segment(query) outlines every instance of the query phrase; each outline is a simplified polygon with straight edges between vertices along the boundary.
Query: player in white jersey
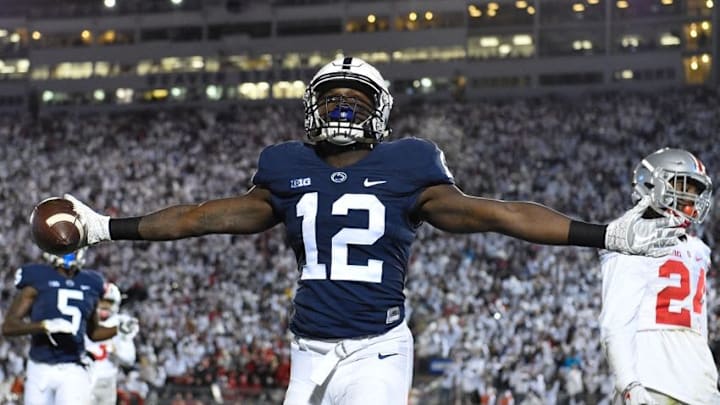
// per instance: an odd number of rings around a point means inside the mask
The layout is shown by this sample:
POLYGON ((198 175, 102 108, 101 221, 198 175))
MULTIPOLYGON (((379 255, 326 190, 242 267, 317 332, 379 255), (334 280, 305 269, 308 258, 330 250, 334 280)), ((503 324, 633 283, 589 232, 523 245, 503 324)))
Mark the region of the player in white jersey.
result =
MULTIPOLYGON (((603 278, 603 305, 601 320, 602 341, 609 364, 615 376, 616 397, 615 404, 682 404, 701 405, 720 404, 720 394, 717 389, 717 369, 708 345, 706 289, 706 277, 710 264, 710 248, 696 236, 687 236, 665 257, 652 258, 605 252, 601 254, 603 278)), ((652 203, 645 216, 670 215, 684 217, 687 226, 701 222, 706 218, 712 202, 712 183, 700 161, 688 151, 665 148, 650 154, 636 167, 633 177, 633 197, 636 201, 645 196, 650 196, 652 203)))
MULTIPOLYGON (((120 366, 131 366, 136 361, 136 350, 133 339, 139 331, 138 322, 131 319, 130 322, 123 322, 127 327, 118 329, 118 334, 109 340, 93 342, 86 337, 86 349, 94 360, 91 369, 92 403, 96 405, 116 405, 117 393, 117 379, 120 366)), ((121 294, 119 288, 114 283, 106 283, 104 293, 99 302, 97 311, 101 326, 114 326, 131 317, 118 313, 121 300, 121 294)))

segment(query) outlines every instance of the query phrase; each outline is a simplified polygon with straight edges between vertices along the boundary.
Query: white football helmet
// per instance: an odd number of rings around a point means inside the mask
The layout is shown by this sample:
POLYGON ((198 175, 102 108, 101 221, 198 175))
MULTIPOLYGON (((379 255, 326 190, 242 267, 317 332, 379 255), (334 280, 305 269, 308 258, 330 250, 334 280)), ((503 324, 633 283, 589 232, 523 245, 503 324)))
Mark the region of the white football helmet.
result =
POLYGON ((693 223, 700 223, 708 216, 712 203, 712 182, 706 171, 704 164, 691 153, 681 149, 663 148, 645 157, 636 167, 633 174, 633 199, 635 203, 646 195, 651 197, 651 207, 660 214, 664 215, 671 214, 679 216, 693 223), (694 183, 698 192, 694 193, 687 189, 689 183, 694 183), (679 200, 690 204, 678 204, 679 200))
POLYGON ((100 300, 111 302, 111 306, 109 310, 106 310, 99 308, 99 313, 101 320, 105 320, 110 317, 117 314, 119 311, 120 305, 122 298, 121 293, 119 289, 115 283, 106 282, 104 286, 104 292, 100 300))
POLYGON ((307 87, 303 99, 305 114, 305 130, 310 142, 326 141, 342 146, 358 143, 374 144, 380 142, 389 133, 388 120, 393 101, 384 79, 377 69, 361 59, 353 57, 346 57, 329 62, 317 72, 307 87), (346 87, 360 90, 371 98, 374 104, 369 110, 351 99, 342 98, 339 100, 335 97, 319 99, 327 89, 346 87), (320 107, 331 102, 336 106, 331 110, 320 107))
POLYGON ((69 253, 61 256, 54 255, 46 252, 42 252, 42 257, 56 267, 61 267, 67 269, 71 269, 78 270, 84 267, 86 260, 87 247, 83 247, 74 252, 69 253))

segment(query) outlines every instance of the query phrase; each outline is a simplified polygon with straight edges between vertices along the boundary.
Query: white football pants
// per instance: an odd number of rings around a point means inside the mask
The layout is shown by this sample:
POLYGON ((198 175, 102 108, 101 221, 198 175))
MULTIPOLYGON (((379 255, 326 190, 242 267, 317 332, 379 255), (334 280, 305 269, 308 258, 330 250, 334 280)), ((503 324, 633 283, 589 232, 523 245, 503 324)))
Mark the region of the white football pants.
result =
POLYGON ((90 404, 90 376, 88 370, 79 364, 73 363, 49 364, 35 362, 28 359, 26 381, 24 391, 24 405, 85 405, 90 404))
POLYGON ((350 339, 330 341, 295 337, 291 345, 291 369, 290 382, 283 405, 365 405, 369 404, 398 405, 406 405, 412 381, 413 367, 413 336, 404 322, 383 335, 361 339, 350 339))
POLYGON ((115 405, 117 402, 117 377, 109 377, 107 378, 102 378, 95 381, 92 387, 92 405, 115 405))

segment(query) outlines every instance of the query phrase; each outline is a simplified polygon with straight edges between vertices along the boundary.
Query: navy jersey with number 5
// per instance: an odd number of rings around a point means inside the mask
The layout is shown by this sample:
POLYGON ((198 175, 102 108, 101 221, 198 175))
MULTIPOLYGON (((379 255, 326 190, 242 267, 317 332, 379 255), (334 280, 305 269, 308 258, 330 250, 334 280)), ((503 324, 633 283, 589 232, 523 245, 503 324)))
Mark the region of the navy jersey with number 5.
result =
POLYGON ((33 264, 24 266, 17 270, 15 284, 19 290, 29 286, 35 289, 37 293, 31 308, 30 317, 33 322, 56 318, 64 318, 72 323, 74 330, 74 334, 52 334, 57 346, 53 346, 46 334, 33 334, 31 340, 31 347, 29 355, 33 361, 50 364, 79 362, 84 351, 84 337, 86 333, 87 322, 92 316, 99 298, 103 293, 104 280, 100 274, 91 270, 78 270, 72 278, 65 277, 50 265, 42 264, 33 264))
POLYGON ((312 146, 301 142, 288 142, 268 147, 260 155, 257 172, 253 179, 254 184, 270 190, 275 215, 285 223, 288 240, 296 255, 301 276, 294 300, 294 312, 290 324, 291 331, 297 335, 316 338, 348 338, 382 334, 404 320, 404 287, 410 247, 414 239, 417 226, 409 217, 419 195, 428 186, 453 183, 452 176, 446 166, 442 152, 431 142, 415 138, 408 138, 379 144, 359 162, 343 168, 333 168, 317 155, 312 146))

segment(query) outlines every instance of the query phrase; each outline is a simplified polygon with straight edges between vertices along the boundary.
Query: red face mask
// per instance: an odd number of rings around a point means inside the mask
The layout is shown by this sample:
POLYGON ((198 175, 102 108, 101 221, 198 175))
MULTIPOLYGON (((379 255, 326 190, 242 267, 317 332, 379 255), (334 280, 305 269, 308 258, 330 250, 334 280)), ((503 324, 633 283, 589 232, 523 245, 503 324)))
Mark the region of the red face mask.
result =
POLYGON ((110 317, 111 313, 109 310, 102 309, 98 309, 98 315, 101 321, 107 320, 110 317))

